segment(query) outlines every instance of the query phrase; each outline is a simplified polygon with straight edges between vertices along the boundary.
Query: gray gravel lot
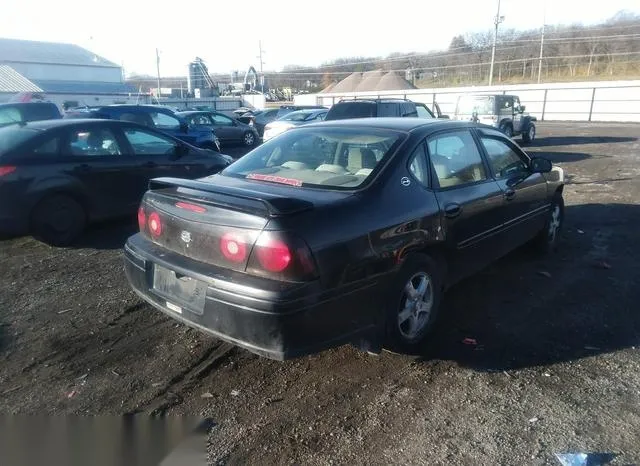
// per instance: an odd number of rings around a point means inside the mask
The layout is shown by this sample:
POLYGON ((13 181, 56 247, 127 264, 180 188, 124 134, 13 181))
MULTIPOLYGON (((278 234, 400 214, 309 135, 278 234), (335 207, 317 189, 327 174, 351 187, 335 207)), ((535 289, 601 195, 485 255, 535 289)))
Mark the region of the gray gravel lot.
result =
POLYGON ((134 228, 133 222, 96 226, 74 248, 54 249, 26 237, 0 242, 0 412, 103 414, 141 413, 205 415, 213 418, 209 450, 211 462, 230 464, 557 464, 552 453, 567 451, 603 451, 618 454, 613 464, 640 463, 640 181, 640 124, 541 123, 530 152, 544 154, 564 168, 569 182, 565 189, 566 221, 559 251, 546 259, 534 258, 526 251, 516 251, 478 275, 458 285, 447 294, 437 334, 418 358, 386 353, 374 357, 347 346, 285 363, 262 359, 175 323, 140 301, 128 288, 122 269, 121 245, 134 228), (464 338, 475 338, 477 346, 462 344, 464 338))

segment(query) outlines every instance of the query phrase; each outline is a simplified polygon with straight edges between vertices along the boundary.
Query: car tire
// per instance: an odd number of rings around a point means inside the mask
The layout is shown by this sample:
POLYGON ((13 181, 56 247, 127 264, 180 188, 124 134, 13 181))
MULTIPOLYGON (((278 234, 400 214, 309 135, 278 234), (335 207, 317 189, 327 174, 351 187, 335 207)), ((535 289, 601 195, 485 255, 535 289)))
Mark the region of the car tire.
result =
POLYGON ((436 262, 426 254, 416 254, 408 256, 395 278, 389 290, 386 305, 387 312, 386 321, 385 349, 395 352, 407 354, 415 353, 431 331, 435 323, 443 292, 442 283, 442 274, 436 262), (411 293, 417 293, 413 297, 411 293))
POLYGON ((33 210, 31 214, 31 230, 32 234, 35 238, 52 246, 66 246, 71 244, 81 235, 85 228, 87 220, 86 214, 82 205, 70 196, 62 194, 57 194, 46 198, 38 203, 33 210))
POLYGON ((530 143, 535 139, 536 133, 536 128, 534 124, 530 122, 529 126, 526 131, 522 133, 522 139, 523 143, 530 143))
POLYGON ((512 138, 513 136, 513 128, 511 124, 512 123, 504 122, 500 124, 500 131, 504 133, 508 138, 512 138))
POLYGON ((547 254, 553 251, 557 248, 558 239, 564 223, 564 202, 562 194, 557 192, 552 199, 550 209, 547 215, 544 228, 539 232, 532 242, 535 249, 541 254, 547 254))
POLYGON ((248 131, 244 133, 243 138, 243 142, 245 146, 250 147, 254 145, 256 141, 256 138, 253 132, 249 131, 248 131))

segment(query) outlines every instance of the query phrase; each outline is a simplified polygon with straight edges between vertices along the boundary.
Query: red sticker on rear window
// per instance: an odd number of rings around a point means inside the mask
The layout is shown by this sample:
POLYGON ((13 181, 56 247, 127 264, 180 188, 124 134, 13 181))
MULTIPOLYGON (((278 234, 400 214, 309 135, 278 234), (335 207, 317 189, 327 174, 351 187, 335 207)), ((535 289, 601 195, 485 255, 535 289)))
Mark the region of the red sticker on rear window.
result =
POLYGON ((253 173, 246 176, 246 178, 256 180, 272 182, 294 186, 299 187, 303 184, 301 180, 294 179, 277 176, 272 175, 256 174, 253 173))

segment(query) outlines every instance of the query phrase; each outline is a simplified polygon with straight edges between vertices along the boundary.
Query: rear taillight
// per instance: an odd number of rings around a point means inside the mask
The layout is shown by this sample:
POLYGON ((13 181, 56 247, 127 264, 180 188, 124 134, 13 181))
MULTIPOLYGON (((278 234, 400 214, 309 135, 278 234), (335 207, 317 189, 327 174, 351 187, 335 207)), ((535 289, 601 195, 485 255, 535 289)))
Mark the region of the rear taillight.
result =
POLYGON ((303 281, 312 279, 317 276, 316 266, 309 248, 304 241, 288 233, 263 231, 258 238, 251 252, 247 265, 246 272, 255 275, 260 275, 282 280, 303 281))
POLYGON ((143 207, 139 207, 137 217, 138 221, 139 229, 141 232, 145 230, 146 224, 146 214, 143 207))
POLYGON ((286 243, 276 239, 268 241, 256 244, 254 248, 254 251, 260 264, 265 270, 278 273, 284 271, 292 261, 292 254, 286 243))
POLYGON ((159 216, 156 212, 152 212, 148 217, 147 223, 149 231, 154 238, 158 238, 162 233, 162 225, 161 220, 159 216))
POLYGON ((0 166, 0 176, 8 175, 9 174, 15 171, 18 168, 15 166, 0 166))
POLYGON ((240 263, 245 261, 247 256, 247 244, 241 237, 232 233, 228 233, 223 235, 220 241, 220 249, 223 256, 228 260, 235 263, 240 263))

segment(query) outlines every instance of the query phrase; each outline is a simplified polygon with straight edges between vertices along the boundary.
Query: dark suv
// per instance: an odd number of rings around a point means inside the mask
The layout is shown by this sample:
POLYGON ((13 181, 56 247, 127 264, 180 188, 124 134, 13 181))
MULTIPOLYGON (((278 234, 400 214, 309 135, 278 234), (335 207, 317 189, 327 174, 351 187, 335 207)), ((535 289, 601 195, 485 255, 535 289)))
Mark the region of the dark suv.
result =
POLYGON ((61 119, 62 115, 57 105, 51 102, 22 102, 20 103, 12 103, 0 104, 0 127, 16 123, 24 123, 33 121, 37 121, 57 119, 61 119))
POLYGON ((181 117, 168 108, 154 105, 108 105, 99 107, 93 107, 85 109, 75 109, 67 112, 64 118, 91 118, 120 120, 133 122, 157 129, 197 147, 214 150, 220 152, 220 143, 213 130, 205 127, 189 127, 188 123, 181 117))
MULTIPOLYGON (((325 121, 358 118, 381 117, 406 117, 437 118, 434 114, 425 104, 405 99, 361 99, 356 100, 342 100, 331 107, 325 118, 325 121)), ((440 115, 440 118, 449 118, 446 116, 440 115)))

